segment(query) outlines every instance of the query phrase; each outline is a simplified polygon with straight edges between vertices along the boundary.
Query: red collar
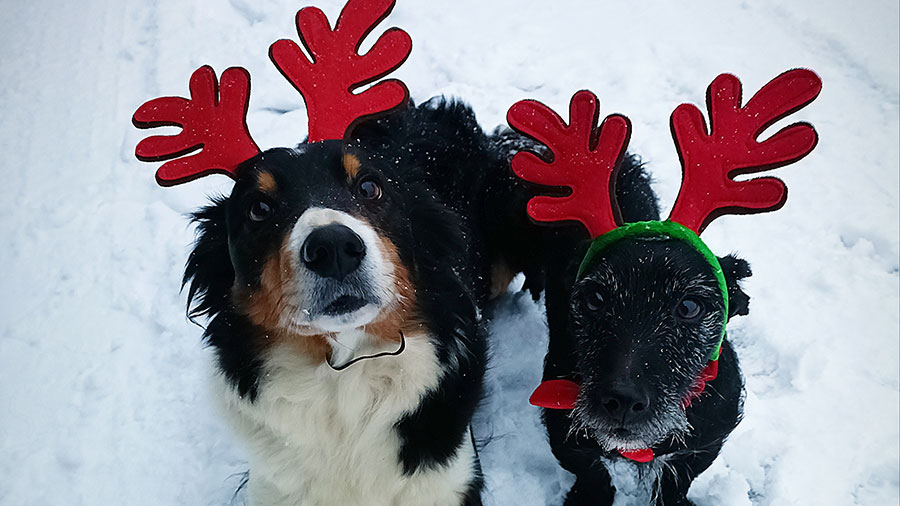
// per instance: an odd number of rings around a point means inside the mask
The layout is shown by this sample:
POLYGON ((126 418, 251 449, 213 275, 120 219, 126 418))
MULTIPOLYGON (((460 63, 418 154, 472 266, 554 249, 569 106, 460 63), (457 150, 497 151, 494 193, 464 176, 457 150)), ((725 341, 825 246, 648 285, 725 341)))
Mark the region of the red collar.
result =
MULTIPOLYGON (((543 381, 535 390, 528 401, 535 406, 549 409, 570 410, 574 408, 580 388, 579 384, 573 381, 564 379, 543 381)), ((699 397, 705 389, 707 382, 714 380, 717 376, 718 370, 718 360, 709 362, 699 375, 692 388, 682 402, 683 409, 689 408, 693 400, 699 397)), ((652 461, 654 457, 654 451, 650 448, 626 451, 617 450, 621 456, 634 461, 644 463, 652 461)))

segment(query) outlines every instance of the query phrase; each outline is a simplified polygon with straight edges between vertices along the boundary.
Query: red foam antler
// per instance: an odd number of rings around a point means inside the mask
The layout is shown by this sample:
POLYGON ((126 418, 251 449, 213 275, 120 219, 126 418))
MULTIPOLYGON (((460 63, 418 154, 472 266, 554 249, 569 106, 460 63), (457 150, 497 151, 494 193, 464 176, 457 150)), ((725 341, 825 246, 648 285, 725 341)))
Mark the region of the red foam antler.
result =
POLYGON ((782 74, 771 81, 752 97, 745 107, 741 107, 741 83, 735 76, 728 74, 719 75, 708 88, 707 98, 710 120, 709 133, 700 110, 691 104, 681 104, 671 115, 671 128, 682 164, 683 178, 681 189, 669 219, 700 233, 713 219, 724 214, 746 214, 777 210, 784 204, 788 190, 781 180, 773 177, 764 177, 746 181, 733 181, 734 176, 777 168, 797 161, 809 153, 817 143, 817 135, 813 127, 806 123, 796 123, 786 127, 764 141, 758 143, 757 138, 771 124, 807 105, 819 94, 822 85, 818 75, 806 69, 795 69, 782 74))
POLYGON ((398 28, 388 29, 364 56, 357 53, 363 40, 374 27, 389 14, 394 5, 395 0, 349 0, 339 16, 335 29, 331 30, 327 19, 321 10, 311 6, 297 12, 296 23, 300 41, 312 57, 311 63, 295 42, 281 39, 270 46, 270 57, 281 72, 303 96, 307 107, 309 122, 309 142, 315 142, 327 139, 342 139, 354 122, 365 116, 390 110, 407 102, 409 94, 404 84, 396 79, 385 80, 356 95, 353 90, 376 80, 399 67, 409 55, 412 45, 409 35, 398 28))
POLYGON ((544 222, 576 220, 585 225, 593 238, 617 227, 621 221, 615 199, 615 172, 628 144, 631 126, 627 118, 620 115, 609 115, 598 128, 599 105, 596 95, 583 89, 573 96, 570 103, 570 121, 569 126, 550 108, 536 101, 524 100, 512 105, 506 117, 512 127, 546 145, 553 154, 553 161, 547 162, 530 152, 518 152, 511 162, 513 171, 522 179, 548 186, 568 186, 572 193, 561 197, 541 196, 532 198, 528 205, 528 212, 533 219, 544 222))
POLYGON ((176 135, 156 136, 147 137, 137 145, 135 153, 138 159, 145 161, 171 160, 162 165, 156 173, 157 182, 163 186, 170 186, 189 181, 210 173, 219 172, 234 177, 235 168, 242 162, 258 154, 260 150, 250 136, 246 123, 246 114, 249 100, 250 82, 249 74, 245 69, 237 67, 229 68, 222 73, 221 81, 217 83, 214 70, 208 66, 203 66, 194 72, 190 80, 191 99, 179 97, 161 97, 146 102, 134 113, 133 122, 136 127, 144 129, 162 126, 180 126, 183 131, 176 135), (201 152, 188 156, 182 156, 201 148, 201 152))

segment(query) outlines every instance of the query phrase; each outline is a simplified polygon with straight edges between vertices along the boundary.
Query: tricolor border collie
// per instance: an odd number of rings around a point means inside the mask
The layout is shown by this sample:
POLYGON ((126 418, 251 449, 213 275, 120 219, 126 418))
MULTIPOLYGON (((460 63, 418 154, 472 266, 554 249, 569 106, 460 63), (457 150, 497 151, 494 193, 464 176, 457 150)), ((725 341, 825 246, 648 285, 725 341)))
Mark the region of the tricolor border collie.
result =
POLYGON ((496 220, 487 219, 479 197, 509 177, 509 169, 466 105, 439 99, 414 108, 404 84, 391 78, 359 90, 400 66, 412 49, 408 34, 394 27, 385 31, 365 54, 358 54, 362 41, 391 10, 394 0, 349 0, 333 28, 320 10, 306 7, 295 18, 302 48, 291 40, 276 41, 269 55, 280 71, 304 97, 310 122, 308 139, 294 148, 259 149, 247 130, 250 77, 244 68, 227 68, 218 79, 211 67, 200 67, 190 78, 190 98, 164 97, 148 101, 137 110, 132 121, 140 128, 174 125, 183 129, 175 136, 151 136, 138 143, 136 156, 143 161, 166 161, 157 172, 157 181, 164 186, 183 183, 210 173, 224 173, 236 180, 233 190, 194 214, 198 235, 185 270, 189 316, 208 318, 205 339, 217 354, 216 382, 228 413, 250 450, 249 493, 252 505, 356 505, 465 506, 481 504, 482 477, 469 423, 482 395, 486 358, 486 332, 480 316, 498 266, 496 220))
POLYGON ((250 494, 252 504, 356 505, 480 505, 481 474, 468 423, 481 398, 486 359, 486 332, 479 311, 489 296, 491 255, 485 239, 488 225, 470 217, 475 193, 481 189, 477 174, 504 162, 494 154, 468 108, 453 102, 437 101, 358 127, 355 140, 300 144, 296 149, 271 149, 245 162, 230 196, 220 197, 195 214, 198 236, 185 271, 192 316, 211 317, 204 336, 218 357, 220 391, 237 428, 250 447, 250 494))

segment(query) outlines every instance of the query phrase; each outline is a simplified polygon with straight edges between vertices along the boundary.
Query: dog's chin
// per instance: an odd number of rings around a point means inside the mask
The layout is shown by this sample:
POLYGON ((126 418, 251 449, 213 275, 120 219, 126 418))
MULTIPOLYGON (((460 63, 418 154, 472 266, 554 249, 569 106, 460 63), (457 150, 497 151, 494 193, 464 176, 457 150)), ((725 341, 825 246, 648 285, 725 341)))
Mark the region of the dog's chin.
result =
POLYGON ((648 420, 639 423, 627 424, 596 418, 579 411, 577 404, 572 425, 572 431, 583 431, 601 447, 608 451, 629 451, 650 448, 668 439, 683 437, 689 429, 687 418, 680 409, 668 410, 656 414, 648 420))
POLYGON ((666 435, 658 435, 646 434, 636 435, 628 429, 619 428, 609 430, 599 431, 595 429, 588 431, 591 435, 600 446, 606 450, 611 451, 629 451, 649 448, 653 446, 664 439, 666 435))
POLYGON ((370 323, 376 319, 382 309, 380 305, 358 297, 342 296, 326 306, 322 312, 310 319, 310 325, 325 332, 340 332, 361 327, 370 323))

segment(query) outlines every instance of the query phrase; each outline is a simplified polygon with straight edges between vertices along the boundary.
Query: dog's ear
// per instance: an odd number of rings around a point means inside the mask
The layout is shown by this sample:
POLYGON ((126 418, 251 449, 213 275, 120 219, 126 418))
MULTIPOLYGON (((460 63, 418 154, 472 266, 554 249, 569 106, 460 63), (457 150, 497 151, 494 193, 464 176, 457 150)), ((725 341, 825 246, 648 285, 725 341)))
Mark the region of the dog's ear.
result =
POLYGON ((729 299, 729 319, 736 315, 747 315, 749 311, 749 305, 750 297, 740 288, 740 280, 748 277, 752 275, 752 271, 748 262, 732 254, 725 257, 720 257, 719 262, 723 270, 727 286, 729 299))
POLYGON ((223 310, 227 305, 234 278, 234 272, 228 250, 228 242, 226 214, 227 197, 213 198, 212 203, 193 214, 191 219, 197 224, 197 235, 193 249, 190 254, 185 269, 182 286, 188 286, 187 314, 191 318, 204 315, 213 316, 223 310))

